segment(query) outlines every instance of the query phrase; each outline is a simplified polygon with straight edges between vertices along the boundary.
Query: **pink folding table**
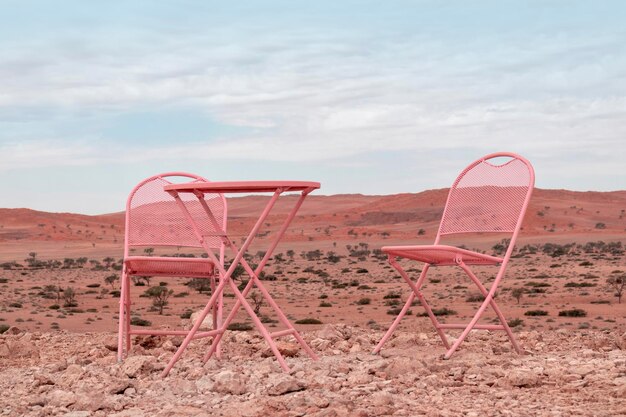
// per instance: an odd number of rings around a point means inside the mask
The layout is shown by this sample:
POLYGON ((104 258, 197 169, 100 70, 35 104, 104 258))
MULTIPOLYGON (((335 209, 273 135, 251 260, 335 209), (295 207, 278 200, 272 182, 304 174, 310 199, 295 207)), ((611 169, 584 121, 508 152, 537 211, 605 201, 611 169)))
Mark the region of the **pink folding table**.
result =
POLYGON ((215 352, 227 328, 241 307, 249 314, 253 322, 268 344, 283 370, 290 371, 273 338, 292 335, 311 358, 316 360, 317 356, 307 344, 273 299, 258 277, 308 194, 321 186, 318 182, 288 181, 246 181, 244 182, 194 182, 168 185, 163 188, 173 196, 209 257, 219 269, 220 281, 200 316, 162 373, 164 378, 180 357, 223 292, 226 286, 229 285, 237 300, 233 308, 220 327, 204 334, 215 336, 204 358, 205 363, 215 352), (210 193, 222 194, 235 193, 273 193, 254 226, 250 231, 242 246, 238 248, 222 227, 203 196, 210 193), (300 196, 272 241, 259 265, 253 270, 243 257, 261 226, 271 211, 280 195, 285 192, 300 192, 300 196), (235 255, 230 267, 226 271, 205 240, 209 236, 202 236, 201 229, 188 209, 189 200, 185 201, 179 196, 183 193, 191 193, 195 195, 206 213, 206 221, 210 222, 216 234, 235 255), (255 285, 287 329, 269 333, 245 298, 255 285), (233 272, 240 263, 251 278, 241 292, 231 278, 233 272))

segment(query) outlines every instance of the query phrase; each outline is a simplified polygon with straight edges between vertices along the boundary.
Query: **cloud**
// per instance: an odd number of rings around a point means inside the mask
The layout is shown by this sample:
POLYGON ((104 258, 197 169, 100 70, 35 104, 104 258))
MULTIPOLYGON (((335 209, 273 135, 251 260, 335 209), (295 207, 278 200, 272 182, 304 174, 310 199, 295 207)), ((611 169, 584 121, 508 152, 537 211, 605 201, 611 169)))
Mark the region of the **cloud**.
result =
MULTIPOLYGON (((180 23, 162 30, 159 23, 114 32, 100 26, 84 34, 14 41, 3 49, 0 76, 10 81, 0 90, 0 152, 9 157, 0 170, 28 169, 33 166, 84 166, 96 164, 135 164, 172 160, 215 160, 350 164, 357 160, 375 167, 377 155, 392 152, 412 157, 419 164, 435 169, 441 155, 452 155, 450 166, 462 166, 469 158, 498 149, 511 149, 535 160, 566 187, 574 188, 566 175, 575 166, 576 176, 596 175, 599 186, 610 175, 603 166, 615 168, 626 154, 626 75, 626 36, 612 26, 570 25, 556 21, 536 24, 527 20, 509 28, 494 21, 494 28, 470 22, 446 28, 446 22, 408 25, 395 16, 396 25, 358 15, 353 25, 348 15, 332 18, 346 23, 344 27, 314 15, 305 25, 287 15, 276 22, 267 17, 218 22, 185 30, 180 23), (106 115, 136 111, 145 107, 177 110, 191 108, 222 124, 246 129, 204 138, 175 138, 146 146, 149 137, 133 143, 106 134, 106 115), (17 108, 29 114, 27 123, 15 123, 17 108)), ((489 21, 489 16, 474 19, 489 21)))

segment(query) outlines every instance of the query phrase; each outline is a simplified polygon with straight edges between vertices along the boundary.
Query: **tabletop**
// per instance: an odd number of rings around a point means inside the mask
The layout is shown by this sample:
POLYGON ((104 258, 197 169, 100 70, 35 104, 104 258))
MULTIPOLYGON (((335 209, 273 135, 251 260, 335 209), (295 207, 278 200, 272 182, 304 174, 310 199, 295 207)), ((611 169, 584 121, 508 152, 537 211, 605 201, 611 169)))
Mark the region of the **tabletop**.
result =
POLYGON ((193 192, 198 191, 208 193, 235 193, 274 192, 280 189, 284 191, 310 191, 320 188, 320 182, 300 181, 229 181, 225 182, 193 182, 165 185, 164 191, 189 192, 193 192))

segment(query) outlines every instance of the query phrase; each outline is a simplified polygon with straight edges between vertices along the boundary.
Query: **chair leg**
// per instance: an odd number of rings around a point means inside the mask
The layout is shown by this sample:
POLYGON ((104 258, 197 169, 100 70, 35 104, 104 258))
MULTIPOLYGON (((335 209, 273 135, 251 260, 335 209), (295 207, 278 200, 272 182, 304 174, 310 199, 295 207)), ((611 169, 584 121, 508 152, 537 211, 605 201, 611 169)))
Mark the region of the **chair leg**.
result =
POLYGON ((126 299, 125 282, 128 278, 126 271, 124 266, 124 270, 122 273, 120 297, 119 305, 118 334, 118 339, 117 358, 118 362, 122 362, 124 355, 124 351, 126 331, 126 299))
POLYGON ((430 266, 429 264, 425 264, 423 269, 416 283, 413 283, 401 266, 396 262, 395 257, 389 256, 389 262, 400 274, 405 281, 410 287, 412 291, 403 308, 390 327, 373 351, 373 355, 379 352, 384 344, 391 336, 399 324, 401 320, 406 314, 413 300, 414 300, 416 296, 426 311, 428 316, 435 328, 445 347, 449 348, 449 343, 445 334, 439 326, 439 323, 433 313, 425 298, 420 291, 430 266))
POLYGON ((128 276, 126 280, 125 291, 126 291, 125 306, 125 328, 126 350, 126 356, 129 352, 131 347, 131 337, 130 333, 131 319, 131 310, 130 287, 130 277, 128 276))
MULTIPOLYGON (((497 316, 509 338, 515 350, 520 355, 522 351, 515 338, 510 327, 507 322, 505 317, 496 302, 492 297, 490 304, 497 316)), ((483 296, 488 297, 489 292, 480 281, 473 272, 465 263, 462 262, 458 264, 470 278, 477 286, 481 292, 483 296)))

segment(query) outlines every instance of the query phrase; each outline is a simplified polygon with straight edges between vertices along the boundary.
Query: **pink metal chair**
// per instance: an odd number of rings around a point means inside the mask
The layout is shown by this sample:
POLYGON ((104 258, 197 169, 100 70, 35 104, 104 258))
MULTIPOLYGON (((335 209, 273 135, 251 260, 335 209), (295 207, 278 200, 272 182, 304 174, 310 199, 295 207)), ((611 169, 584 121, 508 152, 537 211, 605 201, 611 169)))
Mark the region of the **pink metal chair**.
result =
MULTIPOLYGON (((192 228, 172 196, 163 190, 165 185, 184 182, 204 182, 208 180, 193 174, 178 172, 171 172, 153 176, 142 181, 132 190, 128 198, 126 208, 124 256, 122 274, 120 302, 118 340, 118 362, 130 351, 131 335, 188 335, 188 330, 169 330, 137 329, 131 328, 131 301, 130 282, 132 276, 169 277, 177 277, 209 279, 211 288, 215 289, 219 276, 218 269, 211 259, 200 257, 178 257, 170 255, 138 256, 131 253, 142 248, 151 248, 150 252, 156 249, 167 250, 186 248, 203 248, 192 228)), ((224 262, 224 246, 220 237, 206 220, 203 208, 195 195, 185 195, 180 198, 191 200, 188 205, 190 215, 196 219, 205 242, 212 248, 219 250, 219 260, 222 266, 224 262)), ((227 212, 226 200, 222 194, 214 194, 205 200, 212 209, 223 230, 226 230, 227 212)), ((222 308, 223 304, 221 297, 213 310, 213 327, 218 328, 221 324, 222 308)), ((207 332, 197 332, 193 338, 209 336, 207 332)))
POLYGON ((503 277, 517 238, 534 186, 534 171, 530 163, 522 157, 512 153, 494 153, 486 156, 474 162, 462 171, 450 189, 437 235, 433 245, 408 246, 385 246, 381 250, 388 254, 389 263, 397 270, 412 290, 402 309, 386 333, 375 348, 373 353, 378 353, 397 327, 416 297, 425 309, 444 345, 448 349, 444 357, 448 360, 472 329, 497 330, 505 330, 516 352, 522 353, 505 318, 494 299, 497 288, 503 277), (484 296, 484 300, 468 324, 445 324, 438 321, 421 290, 430 267, 458 266, 465 272, 484 296), (447 245, 440 244, 441 238, 450 235, 468 233, 512 233, 506 252, 502 258, 447 245), (469 265, 500 265, 492 286, 488 290, 470 269, 469 265), (425 263, 416 283, 412 281, 397 261, 398 257, 425 263), (498 325, 477 324, 480 318, 488 306, 492 307, 500 321, 498 325), (462 334, 451 346, 443 329, 463 329, 462 334))

